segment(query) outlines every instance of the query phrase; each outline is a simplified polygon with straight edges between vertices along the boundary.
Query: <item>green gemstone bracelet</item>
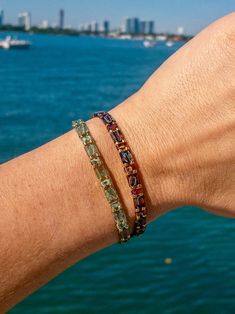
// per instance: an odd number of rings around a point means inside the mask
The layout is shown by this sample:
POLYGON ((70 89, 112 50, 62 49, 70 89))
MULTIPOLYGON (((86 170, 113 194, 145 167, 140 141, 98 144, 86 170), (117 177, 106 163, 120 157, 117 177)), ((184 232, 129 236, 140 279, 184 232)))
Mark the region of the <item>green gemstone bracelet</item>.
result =
POLYGON ((113 215, 115 222, 119 235, 119 242, 122 243, 127 242, 130 238, 130 231, 128 221, 126 216, 121 202, 116 189, 115 188, 111 178, 109 172, 105 166, 100 153, 96 144, 86 124, 83 120, 72 121, 72 126, 76 131, 84 146, 86 152, 94 169, 97 176, 104 191, 105 196, 112 210, 113 215))

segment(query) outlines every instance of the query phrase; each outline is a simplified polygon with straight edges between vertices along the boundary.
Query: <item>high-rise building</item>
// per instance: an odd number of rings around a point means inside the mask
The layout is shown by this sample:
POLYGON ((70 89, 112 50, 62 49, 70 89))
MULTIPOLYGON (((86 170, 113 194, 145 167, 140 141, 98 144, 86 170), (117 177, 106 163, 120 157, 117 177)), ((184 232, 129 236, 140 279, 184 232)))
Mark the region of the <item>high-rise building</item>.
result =
POLYGON ((130 34, 131 32, 131 18, 127 17, 124 19, 123 27, 122 31, 124 32, 122 33, 130 34))
POLYGON ((64 29, 64 24, 65 16, 65 12, 62 8, 59 12, 59 27, 60 29, 64 29))
POLYGON ((28 31, 31 29, 31 14, 28 12, 23 12, 25 13, 20 13, 18 16, 18 24, 19 26, 24 28, 27 32, 28 31))
POLYGON ((141 30, 140 20, 136 17, 132 18, 126 17, 128 18, 125 18, 122 31, 127 34, 139 34, 141 30))
POLYGON ((154 34, 154 21, 140 21, 140 33, 142 34, 149 35, 154 34))
POLYGON ((154 34, 154 21, 140 21, 140 33, 142 34, 149 35, 154 34))
POLYGON ((140 21, 140 33, 142 34, 146 34, 146 21, 140 21))
POLYGON ((130 33, 133 34, 139 34, 140 32, 140 21, 139 19, 135 17, 136 18, 132 18, 131 21, 131 29, 130 33))
POLYGON ((91 24, 91 31, 94 32, 99 32, 99 23, 95 21, 94 20, 91 24))
POLYGON ((110 22, 106 20, 103 22, 103 29, 104 33, 109 33, 110 29, 110 22))
POLYGON ((154 34, 155 30, 155 25, 154 21, 149 21, 149 25, 148 23, 149 27, 148 29, 149 33, 150 34, 154 34))
POLYGON ((4 12, 1 8, 0 10, 0 27, 3 26, 4 22, 4 12))
POLYGON ((88 23, 84 25, 84 31, 89 32, 93 31, 92 30, 92 24, 90 23, 88 23))
POLYGON ((18 16, 18 26, 23 28, 24 26, 25 28, 25 17, 23 13, 19 13, 18 16))

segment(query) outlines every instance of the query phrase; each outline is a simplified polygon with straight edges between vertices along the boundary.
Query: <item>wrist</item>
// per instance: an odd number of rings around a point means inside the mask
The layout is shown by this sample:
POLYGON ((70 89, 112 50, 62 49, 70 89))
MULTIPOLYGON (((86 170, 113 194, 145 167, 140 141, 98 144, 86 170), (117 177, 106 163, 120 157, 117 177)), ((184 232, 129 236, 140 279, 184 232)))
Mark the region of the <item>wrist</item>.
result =
POLYGON ((131 148, 137 162, 144 184, 147 199, 148 221, 151 221, 157 217, 160 216, 168 211, 180 206, 185 205, 185 198, 184 194, 185 190, 183 186, 183 181, 180 174, 181 170, 176 168, 174 164, 171 163, 171 157, 168 162, 168 156, 170 156, 172 146, 168 146, 158 130, 159 122, 157 117, 153 116, 148 105, 141 97, 141 93, 138 92, 113 110, 112 109, 112 114, 117 121, 127 140, 131 148))
MULTIPOLYGON (((149 104, 140 91, 139 91, 110 112, 119 125, 125 136, 138 165, 145 190, 148 213, 147 221, 151 221, 169 211, 178 207, 191 204, 191 187, 194 181, 189 171, 190 157, 187 151, 184 147, 182 138, 175 136, 177 129, 177 125, 169 120, 164 119, 164 115, 160 106, 161 100, 156 106, 156 98, 152 104, 149 104)), ((115 176, 115 180, 126 209, 127 209, 132 228, 135 218, 135 211, 133 205, 133 201, 120 158, 118 155, 112 140, 102 122, 98 119, 93 119, 88 122, 91 131, 94 136, 108 167, 115 176)), ((165 103, 164 108, 170 108, 165 103)))
MULTIPOLYGON (((198 180, 195 174, 195 155, 191 154, 192 148, 190 141, 187 144, 187 137, 181 132, 182 128, 182 121, 175 119, 173 110, 171 108, 171 102, 161 96, 150 99, 141 90, 112 111, 112 115, 116 118, 128 141, 134 153, 142 175, 148 198, 149 218, 150 221, 163 214, 178 207, 195 204, 195 190, 198 184, 198 180)), ((175 99, 174 108, 180 112, 180 102, 175 99)))

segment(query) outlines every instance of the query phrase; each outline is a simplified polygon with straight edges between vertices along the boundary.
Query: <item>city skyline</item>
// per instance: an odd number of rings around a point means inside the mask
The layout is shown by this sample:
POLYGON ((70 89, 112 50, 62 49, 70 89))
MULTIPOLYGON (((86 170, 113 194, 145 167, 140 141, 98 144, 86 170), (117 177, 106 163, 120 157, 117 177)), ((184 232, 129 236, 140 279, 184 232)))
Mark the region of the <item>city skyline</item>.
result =
MULTIPOLYGON (((58 24, 50 24, 48 20, 43 20, 40 24, 36 25, 32 23, 31 13, 26 11, 18 14, 18 21, 16 26, 22 28, 26 31, 30 31, 32 27, 42 29, 46 29, 53 28, 62 31, 68 29, 76 31, 92 33, 97 33, 110 34, 112 31, 109 20, 105 20, 100 23, 96 21, 89 22, 79 25, 78 29, 73 29, 72 26, 66 28, 65 21, 65 13, 64 9, 59 9, 59 20, 58 24)), ((115 34, 126 34, 135 36, 138 35, 155 35, 155 22, 152 20, 143 20, 137 17, 126 17, 121 25, 115 30, 115 34)), ((7 26, 12 26, 14 25, 5 23, 4 18, 4 11, 2 8, 0 11, 0 27, 7 26)), ((183 33, 183 27, 179 27, 182 29, 182 35, 183 33)))
POLYGON ((79 4, 74 0, 67 1, 57 0, 49 3, 45 0, 38 1, 32 0, 29 2, 25 0, 20 1, 14 0, 0 0, 0 9, 4 9, 4 19, 5 23, 11 23, 16 25, 18 22, 17 17, 20 12, 30 12, 32 16, 32 25, 38 25, 48 21, 49 25, 59 24, 58 17, 59 10, 63 9, 65 13, 64 25, 76 28, 80 25, 89 22, 95 21, 101 22, 109 20, 113 28, 117 28, 124 23, 124 17, 138 17, 142 20, 147 21, 154 21, 156 31, 161 32, 175 32, 179 26, 184 26, 186 34, 195 34, 202 28, 219 17, 231 12, 235 9, 235 0, 229 0, 224 3, 216 3, 211 0, 204 1, 200 0, 196 2, 183 0, 168 0, 162 1, 146 0, 144 4, 139 0, 119 0, 118 4, 112 0, 99 0, 87 1, 79 1, 79 4))

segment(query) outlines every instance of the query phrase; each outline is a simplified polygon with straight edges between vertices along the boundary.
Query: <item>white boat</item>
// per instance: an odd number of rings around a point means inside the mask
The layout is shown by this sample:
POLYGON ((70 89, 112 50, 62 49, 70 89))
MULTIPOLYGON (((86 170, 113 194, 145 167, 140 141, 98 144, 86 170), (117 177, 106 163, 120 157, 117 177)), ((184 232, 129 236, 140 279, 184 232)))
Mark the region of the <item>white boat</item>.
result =
POLYGON ((167 48, 168 47, 172 47, 174 44, 174 42, 170 40, 169 39, 166 43, 167 48))
POLYGON ((5 49, 26 49, 30 47, 31 46, 31 42, 24 40, 12 39, 11 36, 7 36, 5 40, 0 40, 0 48, 5 49))
POLYGON ((152 48, 156 46, 157 42, 154 40, 144 40, 143 43, 144 47, 147 48, 152 48))

